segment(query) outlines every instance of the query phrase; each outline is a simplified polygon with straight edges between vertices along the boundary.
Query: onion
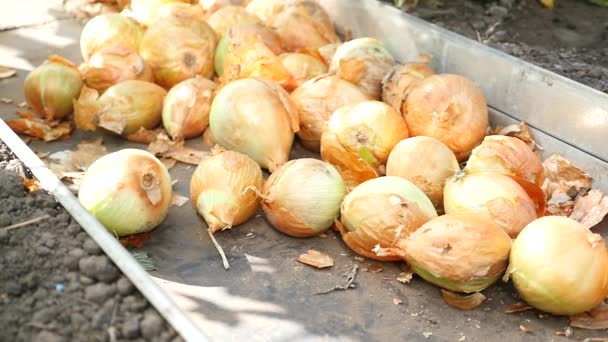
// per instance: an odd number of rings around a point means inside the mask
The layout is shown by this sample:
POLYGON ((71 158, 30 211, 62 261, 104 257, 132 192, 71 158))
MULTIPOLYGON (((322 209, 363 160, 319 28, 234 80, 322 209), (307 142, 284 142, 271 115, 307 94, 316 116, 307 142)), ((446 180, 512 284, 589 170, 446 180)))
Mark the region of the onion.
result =
POLYGON ((228 269, 229 265, 223 250, 214 238, 213 233, 219 230, 229 229, 246 221, 256 213, 260 202, 258 194, 263 185, 263 176, 260 168, 255 161, 243 154, 231 151, 222 151, 214 149, 210 156, 202 160, 193 174, 190 183, 190 192, 193 204, 198 214, 202 216, 208 225, 208 234, 223 260, 224 267, 228 269))
POLYGON ((327 66, 318 59, 307 54, 297 53, 284 53, 279 56, 280 61, 289 73, 293 76, 295 84, 298 87, 308 80, 327 72, 327 66))
POLYGON ((446 183, 444 190, 444 206, 446 214, 457 214, 462 213, 473 214, 493 220, 499 226, 505 230, 514 239, 524 227, 538 217, 536 203, 519 183, 512 178, 502 174, 490 172, 480 172, 462 176, 458 175, 446 183))
POLYGON ((135 149, 124 149, 106 155, 95 161, 86 171, 79 190, 78 197, 82 205, 106 227, 109 231, 118 236, 122 236, 149 231, 159 225, 167 215, 172 197, 171 178, 165 166, 155 157, 147 151, 135 149))
POLYGON ((401 113, 404 102, 412 88, 425 78, 434 74, 433 70, 428 65, 425 61, 418 63, 411 63, 403 65, 396 65, 385 77, 382 82, 382 100, 394 108, 401 113))
POLYGON ((489 220, 474 214, 450 214, 437 217, 427 222, 407 237, 399 240, 396 247, 380 253, 392 255, 391 250, 403 257, 417 274, 427 281, 448 290, 469 293, 481 291, 496 282, 506 269, 512 242, 508 235, 499 227, 489 220))
POLYGON ((443 204, 443 190, 445 182, 459 171, 459 164, 453 152, 446 146, 438 140, 430 137, 419 136, 405 139, 400 142, 394 147, 389 156, 386 166, 386 174, 389 176, 396 176, 404 178, 410 181, 423 191, 429 198, 436 208, 442 208, 443 204))
POLYGON ((366 101, 345 106, 335 111, 325 125, 321 138, 320 151, 322 159, 336 166, 350 189, 365 181, 383 174, 383 168, 393 147, 400 141, 408 137, 408 129, 403 119, 393 108, 382 102, 376 101, 366 101))
POLYGON ((226 6, 219 9, 208 17, 207 22, 213 29, 219 38, 232 26, 243 23, 262 23, 261 20, 254 15, 246 11, 244 7, 238 6, 226 6))
POLYGON ((81 54, 86 62, 93 54, 107 46, 114 45, 118 45, 137 52, 144 34, 144 30, 133 20, 127 17, 117 13, 107 13, 99 15, 88 21, 81 32, 80 41, 81 54))
POLYGON ((83 85, 80 73, 74 64, 58 56, 51 55, 47 61, 30 72, 25 79, 24 84, 24 91, 26 100, 29 106, 35 111, 40 114, 47 120, 51 120, 64 118, 73 111, 73 102, 78 96, 83 85))
POLYGON ((327 44, 339 42, 339 39, 336 33, 332 22, 329 16, 319 4, 311 0, 301 0, 297 1, 288 2, 269 18, 268 25, 274 29, 280 37, 284 47, 287 51, 295 52, 305 49, 316 49, 327 44))
POLYGON ((342 78, 360 87, 363 92, 371 98, 380 100, 382 88, 382 80, 390 71, 394 67, 395 62, 392 56, 380 41, 372 38, 359 38, 347 42, 338 47, 332 59, 329 70, 331 72, 335 72, 342 78))
POLYGON ((580 223, 565 217, 549 216, 537 219, 525 227, 514 242, 510 257, 509 271, 515 287, 522 298, 531 306, 546 312, 558 315, 574 315, 588 311, 601 303, 608 293, 608 254, 605 243, 601 236, 593 233, 580 223))
POLYGON ((213 75, 213 58, 215 50, 216 40, 215 33, 207 24, 199 20, 171 17, 158 20, 148 29, 141 43, 140 52, 145 61, 152 69, 156 82, 167 89, 184 80, 198 75, 210 79, 213 75))
POLYGON ((137 52, 128 49, 121 46, 108 46, 93 54, 89 60, 81 65, 80 69, 86 86, 102 92, 113 85, 125 80, 138 80, 154 82, 152 71, 144 62, 137 52))
POLYGON ((250 0, 246 6, 246 10, 251 13, 255 15, 259 18, 266 23, 269 23, 278 12, 288 3, 300 1, 298 0, 250 0))
POLYGON ((296 110, 286 91, 275 84, 261 79, 248 78, 234 81, 228 84, 219 91, 212 102, 210 117, 210 125, 212 134, 218 144, 227 149, 245 153, 263 167, 272 172, 288 160, 294 136, 294 132, 298 132, 298 119, 296 110))
POLYGON ((97 125, 110 131, 125 137, 136 132, 141 128, 152 129, 160 125, 163 100, 167 91, 153 83, 136 80, 127 80, 119 83, 109 88, 100 97, 96 92, 84 87, 79 99, 75 104, 75 122, 78 127, 84 130, 94 130, 97 125))
POLYGON ((215 59, 215 67, 217 74, 222 77, 223 82, 229 82, 240 78, 257 77, 269 80, 291 89, 296 88, 292 75, 283 65, 277 56, 284 52, 279 38, 272 30, 262 24, 246 23, 232 26, 224 35, 218 44, 215 59))
POLYGON ((345 243, 355 252, 366 257, 377 260, 392 261, 401 259, 398 255, 378 256, 373 251, 378 244, 382 248, 391 247, 401 238, 406 237, 426 222, 437 216, 435 209, 426 195, 412 183, 400 177, 385 176, 369 180, 356 187, 345 197, 341 207, 341 219, 336 221, 336 225, 342 235, 345 243))
POLYGON ((131 0, 131 10, 135 19, 143 26, 148 26, 152 25, 157 18, 157 11, 165 5, 173 3, 184 3, 188 4, 192 2, 191 0, 131 0))
POLYGON ((163 104, 162 118, 163 124, 169 135, 175 140, 187 138, 192 138, 202 134, 209 123, 209 113, 213 95, 216 85, 210 80, 198 77, 195 77, 181 82, 176 85, 168 92, 163 104))
POLYGON ((360 89, 351 83, 341 79, 338 75, 327 74, 321 75, 303 84, 291 93, 291 98, 298 111, 300 126, 300 130, 298 135, 304 147, 314 152, 320 152, 320 142, 323 126, 330 117, 333 112, 341 107, 365 101, 369 99, 360 89))
POLYGON ((473 148, 480 144, 485 136, 488 126, 488 111, 485 99, 480 89, 471 81, 459 75, 443 74, 430 76, 421 81, 410 91, 402 110, 412 136, 424 135, 436 138, 448 146, 455 154, 459 161, 465 160, 473 148))
POLYGON ((150 26, 160 19, 167 18, 176 18, 181 19, 192 20, 205 21, 205 13, 202 7, 198 5, 192 5, 188 3, 180 2, 170 2, 168 3, 162 4, 158 7, 156 9, 153 15, 146 26, 150 26))
POLYGON ((481 144, 474 149, 466 164, 465 171, 472 173, 482 171, 491 171, 520 177, 539 186, 542 185, 544 178, 544 169, 540 159, 523 140, 513 137, 498 135, 486 136, 481 144))
POLYGON ((296 237, 307 237, 316 235, 330 228, 339 214, 342 201, 346 193, 345 185, 339 173, 332 165, 316 159, 307 158, 289 161, 273 172, 264 185, 262 206, 270 223, 280 231, 288 235, 296 237))

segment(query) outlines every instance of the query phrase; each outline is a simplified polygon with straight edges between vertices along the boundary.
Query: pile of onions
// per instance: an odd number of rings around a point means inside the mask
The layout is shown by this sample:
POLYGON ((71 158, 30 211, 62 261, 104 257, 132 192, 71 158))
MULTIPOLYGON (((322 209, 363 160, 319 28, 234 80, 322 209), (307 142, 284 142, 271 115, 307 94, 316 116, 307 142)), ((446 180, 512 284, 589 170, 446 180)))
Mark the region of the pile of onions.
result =
POLYGON ((324 127, 321 138, 320 149, 321 158, 326 161, 336 166, 350 189, 365 181, 383 174, 384 166, 391 151, 398 142, 408 137, 408 128, 402 118, 393 108, 382 102, 376 101, 365 101, 359 103, 342 107, 334 112, 324 127))
POLYGON ((426 195, 412 183, 400 177, 385 176, 366 181, 352 190, 345 198, 341 206, 341 217, 336 222, 336 226, 342 235, 344 242, 355 252, 361 255, 372 259, 388 261, 400 260, 400 256, 396 254, 382 256, 375 254, 374 249, 391 247, 399 240, 406 237, 428 221, 438 216, 435 209, 426 195))
POLYGON ((254 15, 246 11, 244 7, 238 6, 225 6, 216 11, 207 18, 207 22, 213 29, 216 33, 218 37, 222 37, 223 35, 229 28, 238 24, 247 23, 262 23, 261 20, 254 15))
POLYGON ((459 161, 465 160, 473 148, 480 144, 485 136, 488 126, 488 111, 486 101, 481 91, 473 82, 462 76, 450 74, 442 74, 427 77, 414 86, 409 93, 405 102, 402 107, 402 113, 406 120, 411 136, 428 136, 438 139, 449 147, 455 154, 459 161))
POLYGON ((401 255, 418 275, 427 281, 443 288, 453 291, 469 293, 481 291, 496 282, 501 276, 507 267, 512 241, 502 229, 487 219, 474 214, 451 214, 438 217, 427 222, 407 237, 398 241, 396 248, 391 248, 381 251, 380 255, 401 255))
POLYGON ((142 26, 147 27, 153 24, 153 23, 157 18, 157 14, 158 10, 166 5, 176 3, 183 3, 188 4, 192 3, 192 0, 131 0, 130 8, 133 16, 142 26))
POLYGON ((270 223, 281 232, 294 237, 307 237, 316 235, 325 231, 332 226, 340 211, 340 205, 346 193, 346 187, 338 171, 332 165, 316 159, 306 158, 289 161, 273 172, 264 185, 262 206, 270 223))
POLYGON ((74 107, 73 103, 81 91, 83 84, 79 70, 74 64, 58 56, 52 55, 49 59, 29 73, 26 77, 24 84, 24 91, 26 100, 29 106, 35 111, 40 114, 47 120, 52 120, 64 118, 72 112, 74 107))
POLYGON ((539 186, 542 185, 544 178, 544 169, 541 160, 524 141, 514 137, 499 135, 492 135, 485 137, 482 143, 473 150, 466 164, 465 171, 471 173, 485 171, 496 172, 520 177, 539 186))
POLYGON ((320 60, 307 54, 297 53, 284 53, 278 56, 281 63, 285 68, 293 77, 294 81, 294 85, 298 87, 308 80, 327 72, 327 66, 320 60))
POLYGON ((372 38, 359 38, 346 42, 338 47, 332 59, 329 70, 330 72, 334 72, 342 78, 358 86, 368 96, 373 99, 380 99, 382 91, 382 79, 389 73, 396 63, 392 56, 380 41, 372 38))
POLYGON ((544 202, 544 195, 540 189, 540 193, 529 193, 513 178, 502 174, 490 172, 480 172, 464 175, 457 175, 447 182, 444 189, 444 209, 447 214, 472 214, 490 219, 508 233, 514 239, 524 227, 543 213, 537 211, 537 202, 544 202), (536 196, 532 199, 530 195, 536 196))
POLYGON ((122 236, 149 231, 158 226, 166 217, 170 206, 172 195, 171 178, 165 166, 154 156, 149 152, 137 149, 124 149, 106 155, 95 161, 86 171, 79 190, 78 196, 80 203, 110 231, 115 235, 122 236))
POLYGON ((214 69, 213 60, 215 51, 216 39, 214 31, 203 21, 192 19, 172 17, 160 19, 155 22, 146 32, 141 43, 140 52, 145 61, 152 69, 156 83, 168 89, 179 82, 197 75, 207 78, 212 78, 214 69))
POLYGON ((448 179, 454 176, 459 169, 459 164, 453 152, 445 145, 438 140, 430 137, 419 136, 405 139, 400 142, 394 147, 389 156, 386 165, 386 174, 389 176, 396 176, 404 178, 410 181, 423 191, 429 198, 435 207, 439 209, 443 207, 443 193, 444 185, 448 179))
POLYGON ((262 172, 258 164, 250 158, 243 154, 231 151, 223 151, 215 149, 207 158, 203 159, 194 172, 190 181, 190 191, 192 202, 198 214, 202 216, 208 225, 208 233, 214 245, 222 257, 224 267, 229 270, 229 264, 223 250, 213 236, 214 232, 231 228, 245 222, 255 214, 259 206, 260 201, 258 194, 263 184, 263 177, 262 172))
POLYGON ((313 50, 325 45, 340 42, 336 33, 332 22, 329 16, 325 11, 316 1, 310 0, 301 0, 297 1, 288 2, 274 13, 267 22, 269 26, 273 28, 280 37, 284 47, 287 51, 296 52, 305 49, 309 49, 313 50))
POLYGON ((100 97, 96 91, 84 87, 78 100, 74 105, 75 123, 80 129, 92 131, 98 126, 125 137, 136 132, 141 128, 152 129, 160 125, 163 102, 166 92, 163 88, 153 83, 136 80, 128 80, 119 83, 109 88, 100 97))
POLYGON ((608 292, 608 254, 605 243, 601 236, 593 233, 583 225, 566 217, 547 216, 535 220, 525 227, 514 242, 510 257, 509 274, 520 296, 530 305, 543 311, 558 315, 575 315, 591 310, 602 302, 608 292))
POLYGON ((222 88, 215 97, 212 103, 210 114, 210 122, 211 132, 216 142, 224 148, 246 154, 263 167, 272 172, 288 160, 295 133, 299 128, 297 112, 286 91, 274 83, 260 79, 252 78, 246 78, 231 82, 222 88))
POLYGON ((217 86, 212 81, 199 77, 195 77, 181 82, 170 89, 164 100, 162 115, 162 122, 169 135, 175 140, 192 138, 202 134, 209 124, 209 113, 214 91, 217 86))
POLYGON ((80 46, 83 59, 86 61, 95 53, 108 46, 117 45, 137 52, 144 34, 144 30, 133 20, 118 13, 108 13, 99 15, 91 19, 84 27, 81 33, 80 40, 80 46))
POLYGON ((393 70, 386 75, 382 82, 382 101, 388 104, 401 113, 405 100, 412 88, 425 78, 434 74, 434 72, 425 61, 418 63, 411 63, 403 65, 398 65, 393 68, 393 70))
POLYGON ((88 87, 102 92, 113 85, 125 80, 139 80, 153 82, 153 75, 151 70, 137 52, 131 50, 120 46, 108 46, 93 54, 89 60, 81 65, 80 68, 84 82, 88 87))

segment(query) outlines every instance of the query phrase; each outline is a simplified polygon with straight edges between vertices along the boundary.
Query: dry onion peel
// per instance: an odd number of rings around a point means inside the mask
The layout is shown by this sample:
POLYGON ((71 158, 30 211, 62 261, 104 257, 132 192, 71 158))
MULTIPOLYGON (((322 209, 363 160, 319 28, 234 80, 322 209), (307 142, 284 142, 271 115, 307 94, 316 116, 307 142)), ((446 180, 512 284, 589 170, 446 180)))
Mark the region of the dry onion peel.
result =
POLYGON ((95 53, 108 46, 115 45, 122 46, 133 51, 138 51, 142 39, 145 31, 133 20, 118 13, 106 13, 95 17, 86 23, 81 33, 80 40, 81 53, 85 62, 95 53))
POLYGON ((202 134, 209 124, 209 113, 214 91, 216 87, 215 83, 207 79, 197 77, 185 80, 177 84, 169 90, 163 104, 162 119, 163 125, 171 137, 175 140, 192 138, 202 134))
POLYGON ((410 63, 403 65, 397 65, 382 79, 382 101, 388 104, 401 113, 404 102, 412 88, 423 79, 434 74, 434 71, 424 62, 417 63, 410 63))
POLYGON ((80 68, 84 82, 88 87, 102 92, 113 85, 125 80, 138 80, 154 82, 152 71, 144 62, 137 52, 121 46, 110 46, 100 50, 91 56, 89 60, 81 65, 80 68))
POLYGON ((202 159, 209 154, 206 152, 184 146, 184 140, 171 141, 165 133, 156 134, 154 141, 150 142, 147 149, 155 155, 164 159, 173 159, 185 163, 195 165, 199 165, 202 159))
POLYGON ((453 307, 463 310, 471 310, 476 308, 480 306, 486 298, 482 293, 478 292, 466 295, 461 294, 450 291, 444 289, 440 289, 442 296, 446 303, 453 307))
POLYGON ((295 260, 304 264, 312 266, 320 269, 330 267, 334 265, 334 259, 328 255, 324 253, 311 249, 297 257, 295 260))

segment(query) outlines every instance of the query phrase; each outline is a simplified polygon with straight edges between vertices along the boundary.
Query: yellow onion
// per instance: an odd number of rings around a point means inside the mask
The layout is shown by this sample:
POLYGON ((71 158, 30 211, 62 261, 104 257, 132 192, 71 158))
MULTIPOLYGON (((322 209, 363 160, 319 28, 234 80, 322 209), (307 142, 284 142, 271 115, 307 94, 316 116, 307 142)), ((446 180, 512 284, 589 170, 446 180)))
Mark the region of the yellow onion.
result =
POLYGON ((226 6, 219 9, 209 16, 207 22, 213 29, 219 38, 232 26, 243 23, 262 23, 261 20, 254 15, 246 11, 244 7, 238 6, 226 6))
POLYGON ((335 31, 334 26, 329 16, 321 6, 316 2, 312 0, 302 0, 296 1, 288 2, 269 18, 268 25, 274 29, 280 37, 284 47, 288 51, 295 52, 305 49, 316 49, 325 45, 339 42, 339 39, 335 31))
POLYGON ((403 65, 397 65, 386 75, 382 82, 382 100, 394 108, 401 113, 404 102, 412 88, 423 79, 434 74, 434 72, 425 61, 418 63, 411 63, 403 65))
POLYGON ((93 54, 89 60, 81 65, 80 69, 86 86, 102 92, 113 85, 125 80, 139 80, 153 82, 153 77, 151 69, 147 66, 137 52, 120 46, 108 46, 93 54))
POLYGON ((234 81, 223 87, 216 95, 212 103, 210 114, 210 125, 212 134, 216 142, 224 148, 244 153, 253 159, 264 168, 272 172, 288 160, 295 133, 299 128, 297 112, 286 91, 274 83, 260 79, 252 78, 247 78, 234 81))
POLYGON ((165 98, 163 107, 162 116, 163 124, 169 135, 175 140, 191 138, 202 134, 209 124, 209 114, 211 103, 216 85, 210 80, 198 77, 195 77, 181 82, 170 89, 165 98))
POLYGON ((168 89, 181 81, 198 75, 207 78, 213 77, 213 57, 215 52, 216 38, 212 29, 204 22, 200 20, 172 17, 157 20, 147 31, 141 43, 140 52, 145 61, 152 69, 156 83, 168 89))
POLYGON ((452 177, 460 170, 458 162, 453 152, 446 146, 438 140, 430 137, 419 136, 405 139, 398 143, 392 150, 388 158, 386 166, 386 174, 389 176, 396 176, 404 178, 410 181, 423 191, 429 198, 436 208, 442 208, 443 204, 443 191, 445 182, 452 177))
POLYGON ((159 225, 167 215, 170 206, 172 195, 171 178, 165 166, 153 155, 147 151, 136 149, 124 149, 106 155, 95 161, 86 171, 79 190, 78 197, 82 205, 106 227, 109 231, 118 236, 122 236, 149 231, 159 225))
POLYGON ((81 90, 83 84, 79 70, 74 64, 58 56, 52 55, 44 63, 33 70, 26 77, 24 83, 24 90, 26 101, 33 110, 40 114, 47 120, 62 119, 72 112, 74 107, 73 102, 78 96, 81 90))
POLYGON ((513 137, 498 135, 485 136, 482 143, 473 150, 466 164, 465 171, 472 173, 482 171, 488 171, 501 173, 520 177, 534 184, 541 186, 544 179, 544 169, 540 159, 523 140, 513 137))
POLYGON ((80 41, 81 54, 86 62, 93 54, 110 45, 119 45, 137 52, 144 34, 144 30, 133 20, 127 17, 117 13, 107 13, 99 15, 88 21, 81 32, 80 41))
POLYGON ((75 103, 75 123, 80 129, 92 131, 98 126, 125 137, 136 132, 141 128, 152 129, 160 125, 163 102, 166 92, 163 88, 153 83, 136 80, 127 80, 119 83, 109 88, 100 96, 94 90, 84 87, 79 99, 75 103))
POLYGON ((298 87, 308 80, 327 72, 327 66, 318 59, 307 54, 297 53, 284 53, 278 56, 282 64, 293 77, 296 86, 298 87))
POLYGON ((284 52, 279 37, 270 28, 258 23, 246 23, 233 26, 225 33, 218 44, 215 56, 215 70, 225 83, 241 78, 256 77, 269 80, 279 84, 289 89, 295 88, 295 83, 291 74, 283 65, 277 56, 284 52))
POLYGON ((157 15, 158 10, 168 4, 177 3, 184 3, 189 4, 193 2, 190 0, 131 0, 131 4, 130 7, 134 17, 142 26, 146 27, 152 25, 158 18, 158 13, 157 15))
POLYGON ((436 138, 448 146, 455 154, 459 161, 465 160, 473 148, 480 144, 485 136, 488 126, 488 111, 485 98, 480 89, 471 81, 459 75, 447 74, 440 74, 427 77, 415 85, 410 91, 402 108, 402 113, 406 120, 412 136, 428 136, 436 138))
POLYGON ((337 73, 340 77, 360 87, 365 94, 374 99, 380 99, 382 90, 382 79, 389 73, 396 63, 392 56, 380 41, 372 38, 359 38, 346 42, 338 47, 332 59, 330 66, 329 71, 337 73))
POLYGON ((428 221, 438 216, 431 202, 425 194, 412 183, 400 177, 385 176, 369 180, 356 187, 345 197, 341 207, 341 218, 336 221, 336 225, 341 234, 344 241, 354 252, 372 259, 388 261, 400 260, 400 256, 396 254, 392 255, 380 256, 375 253, 374 249, 392 247, 398 240, 406 237, 428 221))
POLYGON ((316 235, 330 228, 339 214, 342 201, 346 193, 345 185, 338 171, 332 165, 317 159, 305 158, 289 161, 273 172, 264 185, 262 205, 267 218, 274 227, 285 234, 296 237, 307 237, 316 235))
POLYGON ((592 232, 583 225, 566 217, 548 216, 535 220, 525 227, 514 242, 510 256, 509 272, 514 285, 523 300, 532 306, 543 311, 558 315, 574 315, 589 311, 601 303, 608 293, 608 254, 605 243, 601 236, 592 232))
POLYGON ((499 173, 487 172, 479 172, 470 174, 455 176, 446 183, 444 190, 444 207, 446 214, 458 214, 462 213, 473 214, 490 219, 508 233, 514 239, 524 227, 539 216, 536 203, 519 183, 511 177, 499 173))
POLYGON ((490 220, 474 214, 449 214, 437 217, 427 222, 406 238, 399 240, 393 251, 402 256, 419 276, 431 283, 448 290, 467 293, 482 291, 497 281, 507 268, 512 241, 504 231, 490 220))
POLYGON ((376 101, 366 101, 341 107, 333 113, 324 127, 320 142, 320 148, 321 158, 337 167, 344 179, 349 189, 367 180, 383 175, 385 164, 392 149, 400 141, 408 137, 408 128, 402 118, 393 108, 382 102, 376 101))
POLYGON ((351 83, 343 80, 337 75, 325 74, 327 75, 321 75, 303 84, 291 93, 291 98, 298 111, 300 125, 299 138, 305 148, 314 152, 320 152, 320 140, 324 124, 328 121, 332 113, 343 106, 350 105, 369 100, 369 98, 357 87, 351 83))

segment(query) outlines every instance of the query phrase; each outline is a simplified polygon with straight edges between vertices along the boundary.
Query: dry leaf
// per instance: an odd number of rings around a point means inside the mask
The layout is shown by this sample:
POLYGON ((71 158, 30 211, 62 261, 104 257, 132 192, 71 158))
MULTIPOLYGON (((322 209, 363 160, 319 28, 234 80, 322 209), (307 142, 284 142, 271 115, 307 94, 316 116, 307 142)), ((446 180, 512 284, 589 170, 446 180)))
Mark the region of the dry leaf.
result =
POLYGON ((14 102, 12 99, 8 98, 0 98, 0 102, 4 103, 5 104, 10 104, 14 102))
POLYGON ((11 68, 4 66, 0 66, 0 79, 3 79, 11 77, 15 75, 16 75, 16 69, 11 68))
POLYGON ((164 132, 157 135, 155 140, 148 145, 148 151, 159 157, 170 158, 189 164, 198 165, 200 162, 208 153, 204 151, 197 150, 184 146, 184 141, 172 141, 164 132))
POLYGON ((84 173, 92 163, 108 153, 106 148, 102 145, 103 141, 101 138, 93 142, 85 141, 77 145, 76 150, 73 151, 67 150, 56 152, 48 156, 49 169, 58 177, 61 179, 67 179, 73 182, 74 184, 79 185, 84 173))
POLYGON ((393 303, 396 305, 398 305, 402 303, 402 300, 397 298, 393 298, 393 303))
POLYGON ((411 272, 402 272, 398 275, 397 280, 400 282, 405 283, 409 283, 411 280, 413 276, 413 273, 411 272))
POLYGON ((522 332, 530 334, 533 332, 531 330, 523 325, 520 325, 519 328, 522 332))
POLYGON ((140 143, 145 144, 149 144, 153 142, 160 133, 164 133, 166 132, 164 128, 158 128, 151 130, 146 129, 141 126, 138 131, 127 136, 126 139, 132 142, 140 143))
POLYGON ((519 312, 526 311, 534 308, 528 305, 529 304, 521 303, 516 303, 511 305, 510 305, 505 312, 505 313, 509 314, 519 312))
POLYGON ((573 210, 569 216, 569 218, 573 219, 583 224, 588 228, 591 228, 602 221, 608 212, 608 197, 603 194, 600 190, 595 189, 591 189, 585 196, 577 196, 574 202, 573 210))
POLYGON ((450 291, 444 289, 440 289, 442 296, 446 303, 452 306, 462 310, 471 310, 476 308, 480 306, 486 298, 482 293, 478 292, 470 294, 461 294, 450 291))
POLYGON ((18 104, 17 103, 17 107, 22 108, 28 108, 29 106, 26 101, 24 101, 22 102, 18 104))
POLYGON ((160 158, 160 160, 165 166, 168 170, 174 167, 177 161, 175 159, 169 158, 160 158))
POLYGON ((608 304, 603 302, 595 308, 588 312, 572 316, 569 317, 570 321, 570 326, 578 328, 587 329, 608 329, 608 304))
POLYGON ((81 89, 78 100, 74 102, 74 121, 77 127, 83 130, 90 131, 94 131, 96 128, 98 119, 96 114, 99 110, 99 106, 96 101, 99 97, 99 93, 95 89, 89 88, 85 85, 81 89))
POLYGON ((39 118, 31 117, 29 118, 24 118, 9 120, 6 121, 7 125, 15 132, 20 134, 24 134, 34 138, 42 139, 46 142, 62 139, 68 139, 73 127, 70 122, 47 122, 39 118))
POLYGON ((23 185, 27 188, 28 192, 33 192, 38 190, 41 189, 41 186, 37 179, 33 179, 23 178, 22 181, 23 185))
POLYGON ((189 198, 175 193, 172 194, 171 202, 171 206, 176 206, 180 207, 184 204, 189 200, 189 198))
POLYGON ((334 260, 328 255, 315 250, 310 249, 305 253, 300 255, 296 260, 302 263, 318 268, 323 268, 330 267, 334 265, 334 260))
POLYGON ((496 127, 490 134, 497 135, 502 135, 514 137, 519 139, 525 142, 533 151, 537 151, 542 148, 535 142, 525 122, 521 121, 519 124, 515 124, 504 127, 496 127))
POLYGON ((592 183, 592 179, 590 175, 559 155, 553 155, 547 159, 543 163, 545 178, 542 189, 547 196, 547 206, 546 210, 549 215, 569 216, 573 210, 575 198, 582 194, 586 194, 592 183))
POLYGON ((384 269, 383 266, 379 265, 373 265, 366 268, 366 271, 370 273, 378 273, 383 272, 384 269))

